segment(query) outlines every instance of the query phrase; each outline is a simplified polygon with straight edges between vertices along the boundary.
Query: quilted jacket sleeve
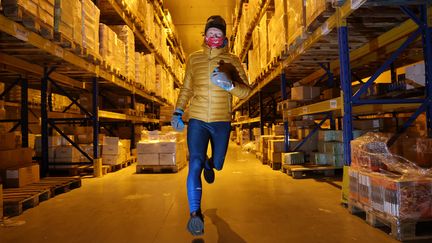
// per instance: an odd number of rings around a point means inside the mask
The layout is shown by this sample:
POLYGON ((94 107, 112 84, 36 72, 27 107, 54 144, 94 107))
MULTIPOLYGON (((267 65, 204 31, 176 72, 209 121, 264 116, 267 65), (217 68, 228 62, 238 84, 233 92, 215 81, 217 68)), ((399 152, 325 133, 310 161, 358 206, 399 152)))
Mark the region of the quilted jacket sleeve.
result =
POLYGON ((180 90, 176 105, 176 109, 180 109, 184 111, 188 103, 194 94, 193 89, 193 81, 192 77, 193 75, 192 70, 191 59, 189 56, 186 66, 185 77, 184 75, 183 85, 180 90))
POLYGON ((233 57, 232 63, 237 70, 239 75, 239 79, 234 81, 234 89, 231 90, 230 93, 235 96, 240 97, 238 98, 243 99, 245 98, 250 94, 251 90, 251 89, 248 84, 248 79, 246 74, 244 70, 238 57, 234 56, 233 57))

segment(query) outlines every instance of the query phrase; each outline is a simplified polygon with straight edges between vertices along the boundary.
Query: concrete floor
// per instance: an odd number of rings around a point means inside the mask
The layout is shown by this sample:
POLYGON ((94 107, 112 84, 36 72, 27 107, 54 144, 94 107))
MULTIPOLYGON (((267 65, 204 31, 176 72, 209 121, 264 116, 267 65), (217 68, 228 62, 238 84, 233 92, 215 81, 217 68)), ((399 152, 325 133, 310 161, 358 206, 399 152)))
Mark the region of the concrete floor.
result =
POLYGON ((264 166, 251 154, 243 152, 235 145, 231 145, 223 171, 216 174, 215 185, 203 184, 203 209, 205 217, 205 236, 194 238, 184 229, 189 216, 185 186, 187 168, 176 174, 136 174, 133 166, 97 179, 93 178, 83 180, 83 187, 41 203, 38 207, 28 210, 18 217, 11 218, 0 229, 0 242, 65 242, 208 242, 231 243, 254 242, 317 242, 341 243, 350 242, 397 242, 383 232, 368 225, 361 219, 351 215, 340 204, 340 190, 332 184, 311 179, 296 180, 278 171, 272 171, 268 166, 264 166))

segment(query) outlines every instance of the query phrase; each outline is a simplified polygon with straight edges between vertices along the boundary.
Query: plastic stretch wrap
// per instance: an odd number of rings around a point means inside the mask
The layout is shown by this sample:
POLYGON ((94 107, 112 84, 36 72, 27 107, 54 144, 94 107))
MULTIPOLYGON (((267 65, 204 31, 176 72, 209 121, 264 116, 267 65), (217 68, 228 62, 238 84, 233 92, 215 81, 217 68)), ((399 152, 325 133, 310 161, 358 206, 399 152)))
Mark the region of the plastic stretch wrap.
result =
POLYGON ((93 51, 98 53, 99 49, 99 26, 100 10, 96 6, 91 0, 81 0, 82 4, 82 29, 83 47, 89 49, 87 50, 93 51))
POLYGON ((391 153, 387 146, 388 136, 377 133, 367 133, 367 134, 351 142, 352 158, 351 167, 361 169, 368 172, 382 172, 398 174, 408 178, 417 177, 424 177, 431 176, 432 169, 422 168, 415 163, 401 156, 391 153))
POLYGON ((307 0, 305 1, 306 9, 306 25, 308 26, 322 13, 326 10, 326 0, 307 0))
POLYGON ((369 133, 351 142, 352 164, 349 172, 350 182, 350 199, 368 207, 374 212, 378 212, 387 217, 402 221, 406 220, 415 221, 419 219, 432 219, 432 173, 431 169, 421 168, 413 162, 390 152, 386 144, 389 137, 383 134, 369 133))
POLYGON ((129 79, 135 80, 135 39, 133 31, 126 25, 117 25, 113 26, 110 26, 112 29, 117 35, 119 39, 125 43, 125 55, 126 60, 125 71, 126 77, 131 78, 129 79))

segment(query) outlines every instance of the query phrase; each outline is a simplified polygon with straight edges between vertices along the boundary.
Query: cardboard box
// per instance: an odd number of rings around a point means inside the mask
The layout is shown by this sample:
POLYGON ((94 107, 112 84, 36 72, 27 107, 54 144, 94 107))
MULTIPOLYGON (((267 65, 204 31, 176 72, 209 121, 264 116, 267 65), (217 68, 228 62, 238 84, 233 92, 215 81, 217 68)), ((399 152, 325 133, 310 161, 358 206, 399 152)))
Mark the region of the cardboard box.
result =
POLYGON ((322 92, 323 96, 323 98, 321 99, 326 100, 340 97, 341 96, 341 92, 340 88, 329 88, 331 89, 327 89, 322 92))
POLYGON ((159 153, 159 144, 158 142, 146 141, 144 142, 142 141, 137 144, 137 154, 148 154, 159 153))
POLYGON ((305 162, 305 157, 303 153, 297 152, 291 152, 289 153, 282 153, 282 159, 284 164, 294 165, 299 164, 304 164, 305 162))
POLYGON ((370 131, 371 130, 378 130, 382 129, 384 124, 383 119, 369 119, 365 120, 353 120, 353 127, 354 129, 370 131))
POLYGON ((21 136, 16 134, 17 133, 6 133, 4 134, 0 134, 0 150, 7 150, 16 149, 21 143, 21 136))
POLYGON ((80 162, 81 153, 74 147, 72 146, 60 146, 54 148, 54 162, 80 162))
POLYGON ((28 164, 30 165, 26 165, 13 168, 10 168, 6 170, 6 187, 11 188, 17 188, 30 184, 37 182, 40 180, 40 176, 39 165, 37 164, 28 164))
POLYGON ((172 166, 176 165, 176 153, 163 153, 159 154, 159 164, 162 165, 167 165, 172 166))
POLYGON ((23 165, 32 163, 33 151, 31 148, 16 148, 18 149, 0 151, 0 156, 1 160, 0 165, 0 169, 6 169, 23 165))
POLYGON ((120 153, 120 149, 119 145, 102 145, 102 155, 118 155, 120 153))
POLYGON ((355 201, 355 202, 359 201, 359 176, 358 178, 359 171, 355 169, 350 167, 349 170, 349 184, 350 192, 349 197, 350 199, 355 201))
POLYGON ((137 165, 159 165, 159 154, 157 153, 142 153, 137 155, 137 165))
POLYGON ((123 154, 115 154, 117 155, 109 154, 106 154, 102 155, 102 163, 106 165, 115 165, 120 164, 125 161, 125 155, 123 154))
POLYGON ((112 137, 106 136, 103 138, 103 142, 102 145, 118 145, 120 141, 119 137, 112 137))
POLYGON ((291 99, 294 100, 310 100, 319 97, 320 93, 320 87, 304 86, 297 86, 299 87, 295 87, 291 88, 291 99))
POLYGON ((177 142, 160 142, 159 145, 159 153, 174 153, 176 152, 177 142))

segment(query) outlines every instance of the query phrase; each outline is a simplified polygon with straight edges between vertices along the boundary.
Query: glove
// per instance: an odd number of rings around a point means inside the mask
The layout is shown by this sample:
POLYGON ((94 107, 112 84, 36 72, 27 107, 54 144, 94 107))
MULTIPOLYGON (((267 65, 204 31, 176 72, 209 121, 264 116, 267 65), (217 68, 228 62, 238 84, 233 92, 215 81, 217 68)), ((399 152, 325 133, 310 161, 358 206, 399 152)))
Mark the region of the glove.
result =
POLYGON ((211 79, 212 83, 218 86, 227 91, 231 91, 234 87, 233 83, 232 82, 228 77, 226 73, 222 72, 221 71, 220 73, 218 68, 215 68, 211 76, 211 79))
POLYGON ((179 109, 176 109, 172 116, 171 123, 171 125, 175 130, 180 132, 183 131, 183 130, 185 126, 183 121, 182 120, 183 110, 179 109))

